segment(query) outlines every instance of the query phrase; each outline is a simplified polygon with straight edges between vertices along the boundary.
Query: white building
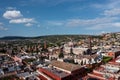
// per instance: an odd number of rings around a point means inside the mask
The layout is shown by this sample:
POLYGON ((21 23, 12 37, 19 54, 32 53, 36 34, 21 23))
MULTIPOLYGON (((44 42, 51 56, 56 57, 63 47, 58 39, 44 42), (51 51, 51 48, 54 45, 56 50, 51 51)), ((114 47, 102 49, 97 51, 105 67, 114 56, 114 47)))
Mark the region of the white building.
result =
MULTIPOLYGON (((76 47, 72 47, 73 53, 77 55, 82 54, 84 54, 82 53, 88 49, 88 48, 76 47)), ((64 50, 65 54, 66 54, 70 53, 71 47, 66 47, 65 45, 64 50)))

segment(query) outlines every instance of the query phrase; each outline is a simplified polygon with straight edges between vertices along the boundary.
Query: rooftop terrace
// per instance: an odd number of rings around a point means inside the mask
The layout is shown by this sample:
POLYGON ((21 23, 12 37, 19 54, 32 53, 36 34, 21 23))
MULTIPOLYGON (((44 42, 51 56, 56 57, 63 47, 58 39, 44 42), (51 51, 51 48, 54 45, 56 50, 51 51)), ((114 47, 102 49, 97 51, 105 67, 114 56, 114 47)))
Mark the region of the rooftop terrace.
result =
POLYGON ((43 68, 50 72, 61 78, 65 77, 69 75, 70 74, 63 71, 59 70, 55 68, 49 67, 50 68, 47 67, 45 68, 43 68))
POLYGON ((72 72, 73 71, 81 68, 81 66, 79 65, 77 65, 69 63, 58 61, 53 61, 52 60, 51 65, 64 70, 72 72))

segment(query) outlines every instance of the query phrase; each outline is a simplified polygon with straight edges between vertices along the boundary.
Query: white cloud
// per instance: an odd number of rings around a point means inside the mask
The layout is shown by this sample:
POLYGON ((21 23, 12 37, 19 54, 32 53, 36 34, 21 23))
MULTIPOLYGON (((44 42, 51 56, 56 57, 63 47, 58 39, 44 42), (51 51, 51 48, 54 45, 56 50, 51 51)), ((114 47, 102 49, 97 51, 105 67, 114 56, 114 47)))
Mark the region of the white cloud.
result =
POLYGON ((112 26, 111 27, 112 23, 101 23, 103 24, 98 24, 87 27, 85 28, 88 30, 105 30, 107 28, 111 28, 112 26))
POLYGON ((105 5, 107 7, 105 8, 111 9, 116 8, 120 8, 120 4, 119 6, 120 2, 120 0, 115 0, 117 1, 113 0, 109 0, 111 1, 105 5))
POLYGON ((9 19, 14 19, 19 18, 23 16, 20 11, 16 10, 7 10, 3 15, 4 18, 9 19))
POLYGON ((120 0, 115 0, 117 1, 113 0, 109 0, 105 3, 101 3, 103 4, 96 3, 95 5, 95 3, 90 5, 91 7, 95 8, 104 9, 102 10, 109 9, 120 8, 120 4, 119 6, 120 2, 120 0))
POLYGON ((36 21, 32 18, 21 18, 17 19, 13 19, 8 22, 10 23, 14 23, 18 24, 23 23, 34 23, 36 21))
POLYGON ((100 18, 90 19, 84 20, 86 19, 72 19, 68 20, 64 23, 67 23, 64 25, 72 27, 77 26, 91 26, 99 24, 108 23, 112 22, 113 20, 117 20, 117 18, 115 17, 103 17, 105 18, 100 18))
POLYGON ((38 23, 37 27, 41 27, 40 23, 39 25, 38 23))
POLYGON ((61 26, 65 23, 62 22, 56 21, 48 21, 47 24, 50 25, 57 26, 61 26))
POLYGON ((105 30, 109 29, 113 30, 111 29, 117 30, 115 29, 120 29, 120 22, 112 22, 110 23, 106 23, 98 24, 88 27, 86 27, 86 29, 91 30, 105 30))
MULTIPOLYGON (((117 1, 113 0, 109 0, 105 3, 99 4, 100 3, 90 5, 93 7, 91 8, 97 8, 102 11, 102 15, 107 16, 116 16, 120 14, 120 0, 115 0, 117 1)), ((100 14, 101 14, 101 13, 100 12, 100 14)))
POLYGON ((24 25, 28 27, 29 27, 33 25, 34 24, 28 23, 24 25))
POLYGON ((54 23, 55 26, 59 26, 63 27, 61 26, 67 27, 71 27, 75 28, 78 27, 76 28, 81 27, 82 29, 89 30, 96 30, 94 31, 99 30, 103 31, 106 30, 112 30, 112 29, 116 30, 120 29, 120 25, 119 18, 115 17, 103 17, 99 18, 87 19, 69 19, 62 21, 50 21, 48 22, 52 22, 51 24, 49 23, 48 24, 49 26, 53 26, 53 24, 54 23), (58 24, 59 23, 61 24, 58 24))
POLYGON ((101 9, 100 8, 102 9, 106 7, 102 7, 105 5, 100 4, 91 4, 90 7, 97 8, 101 9))
POLYGON ((3 23, 0 22, 0 30, 8 30, 8 28, 3 27, 3 23))
POLYGON ((0 25, 2 25, 4 24, 0 22, 0 25))
POLYGON ((120 5, 120 0, 115 0, 117 1, 113 0, 109 0, 105 3, 101 4, 97 3, 99 4, 94 4, 90 5, 94 8, 97 8, 101 11, 100 16, 102 14, 103 17, 102 18, 104 17, 105 18, 107 19, 102 21, 101 19, 102 22, 100 23, 101 22, 96 23, 96 20, 95 23, 97 24, 92 25, 91 24, 88 28, 87 26, 86 29, 91 30, 104 30, 102 31, 106 30, 110 30, 113 31, 111 30, 116 31, 114 30, 118 31, 120 28, 120 21, 119 23, 120 19, 119 20, 120 12, 120 7, 119 3, 120 5), (112 19, 113 18, 115 19, 112 19), (112 20, 109 20, 110 19, 112 20), (107 21, 109 22, 106 22, 107 21))
POLYGON ((0 26, 0 30, 5 30, 5 31, 9 29, 2 26, 0 26))
POLYGON ((26 26, 31 26, 36 23, 38 23, 32 18, 25 18, 21 13, 19 10, 11 10, 15 8, 11 7, 8 7, 7 9, 10 9, 6 11, 3 15, 3 16, 5 19, 9 19, 9 23, 16 24, 24 24, 26 26))
POLYGON ((120 22, 116 22, 112 24, 114 25, 112 26, 119 27, 120 27, 120 22))
POLYGON ((10 10, 15 10, 17 8, 13 7, 8 7, 5 9, 10 10))
POLYGON ((108 16, 113 16, 120 15, 120 8, 116 8, 118 9, 114 8, 116 9, 105 10, 103 14, 103 15, 108 16))

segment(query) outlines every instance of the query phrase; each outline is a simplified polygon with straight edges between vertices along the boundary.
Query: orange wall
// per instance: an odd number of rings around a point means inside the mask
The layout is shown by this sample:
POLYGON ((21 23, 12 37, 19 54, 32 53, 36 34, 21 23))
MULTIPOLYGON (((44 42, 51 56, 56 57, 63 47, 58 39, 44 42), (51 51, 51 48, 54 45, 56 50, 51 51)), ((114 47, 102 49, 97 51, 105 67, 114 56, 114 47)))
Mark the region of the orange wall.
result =
POLYGON ((40 68, 39 71, 44 73, 45 74, 55 80, 76 80, 81 77, 86 75, 85 70, 84 68, 79 69, 72 72, 72 74, 67 76, 63 78, 61 78, 53 73, 46 70, 47 69, 40 68))
POLYGON ((108 56, 113 57, 115 56, 115 53, 113 52, 108 52, 108 56))
POLYGON ((40 68, 39 70, 48 76, 56 80, 61 80, 60 77, 59 77, 52 73, 46 70, 47 69, 40 68))
POLYGON ((48 80, 46 78, 41 75, 37 76, 41 79, 39 80, 48 80))

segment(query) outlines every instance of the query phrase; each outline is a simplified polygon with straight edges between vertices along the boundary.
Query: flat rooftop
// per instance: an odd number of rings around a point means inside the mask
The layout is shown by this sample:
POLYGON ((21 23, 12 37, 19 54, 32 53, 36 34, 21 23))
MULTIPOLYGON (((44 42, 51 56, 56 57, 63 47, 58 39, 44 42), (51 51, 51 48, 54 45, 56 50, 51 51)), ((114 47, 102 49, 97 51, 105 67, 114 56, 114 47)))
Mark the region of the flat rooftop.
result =
POLYGON ((69 63, 58 61, 53 61, 52 60, 51 65, 61 69, 63 69, 71 72, 78 69, 83 68, 79 65, 77 65, 70 63, 69 63))
POLYGON ((70 74, 58 69, 50 67, 47 67, 43 68, 50 72, 61 78, 65 77, 69 75, 70 75, 70 74))
POLYGON ((120 67, 120 63, 107 63, 106 66, 111 66, 116 67, 120 67))
POLYGON ((107 68, 109 67, 103 68, 105 67, 100 67, 94 70, 102 73, 106 73, 115 74, 120 74, 119 70, 113 69, 107 68))

